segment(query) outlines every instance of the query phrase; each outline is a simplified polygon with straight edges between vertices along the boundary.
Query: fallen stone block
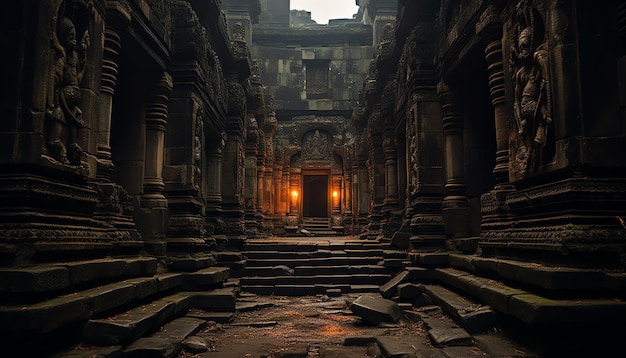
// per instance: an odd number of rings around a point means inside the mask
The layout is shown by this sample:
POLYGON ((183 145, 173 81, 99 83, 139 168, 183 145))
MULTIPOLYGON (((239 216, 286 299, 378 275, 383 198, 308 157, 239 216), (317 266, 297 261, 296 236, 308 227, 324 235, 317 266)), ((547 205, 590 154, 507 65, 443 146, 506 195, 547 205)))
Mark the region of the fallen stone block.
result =
POLYGON ((427 340, 425 337, 417 336, 380 336, 376 338, 376 340, 385 358, 402 358, 415 357, 419 348, 426 348, 427 340))
POLYGON ((359 316, 366 322, 376 325, 383 322, 395 322, 401 317, 401 312, 397 304, 390 300, 374 295, 362 295, 355 300, 349 307, 349 308, 354 314, 359 316))
POLYGON ((397 288, 398 296, 402 299, 412 299, 416 298, 421 294, 423 293, 423 289, 419 285, 411 283, 402 283, 397 286, 397 288))
POLYGON ((458 327, 434 327, 429 330, 428 333, 430 339, 435 346, 466 346, 473 345, 472 338, 468 332, 462 328, 458 327))
POLYGON ((379 291, 382 297, 386 298, 390 298, 394 296, 397 292, 397 288, 399 284, 403 283, 409 276, 409 272, 405 270, 401 272, 395 276, 390 280, 382 286, 380 287, 379 291))

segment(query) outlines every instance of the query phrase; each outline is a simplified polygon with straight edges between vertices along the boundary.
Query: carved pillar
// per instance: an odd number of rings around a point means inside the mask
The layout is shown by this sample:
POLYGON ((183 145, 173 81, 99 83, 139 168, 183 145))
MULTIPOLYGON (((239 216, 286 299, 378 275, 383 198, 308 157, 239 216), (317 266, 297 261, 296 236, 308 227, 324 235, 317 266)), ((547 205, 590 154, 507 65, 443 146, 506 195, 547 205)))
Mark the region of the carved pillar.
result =
POLYGON ((395 138, 391 135, 387 135, 383 143, 383 149, 385 160, 385 189, 384 210, 387 211, 397 209, 399 204, 398 193, 397 163, 398 157, 395 141, 395 138))
POLYGON ((107 1, 106 7, 107 12, 102 65, 102 71, 100 95, 98 132, 96 157, 97 159, 97 180, 108 182, 111 180, 114 168, 111 159, 110 134, 113 96, 117 84, 118 68, 118 60, 121 49, 121 39, 117 30, 125 28, 131 22, 131 15, 125 8, 107 1))
POLYGON ((222 204, 224 224, 223 233, 227 236, 229 241, 233 240, 242 241, 245 228, 244 218, 245 202, 244 188, 245 170, 244 164, 245 152, 244 122, 246 111, 246 99, 243 87, 237 80, 236 74, 228 74, 227 77, 229 93, 229 112, 225 122, 227 137, 224 153, 222 180, 222 196, 223 200, 222 204))
POLYGON ((446 84, 440 82, 438 85, 438 94, 442 103, 442 123, 445 147, 445 169, 446 179, 444 187, 444 197, 442 205, 442 213, 444 221, 444 227, 445 233, 448 238, 463 238, 469 236, 468 209, 468 203, 466 193, 466 187, 464 171, 465 167, 464 158, 463 127, 463 115, 458 106, 451 90, 446 84))
POLYGON ((283 171, 282 166, 276 166, 274 169, 273 181, 274 203, 274 211, 273 220, 272 220, 274 224, 273 231, 274 234, 282 234, 284 233, 282 217, 285 215, 284 197, 283 192, 284 191, 283 184, 283 171))
POLYGON ((369 179, 370 205, 368 217, 368 229, 373 232, 378 232, 381 228, 381 224, 383 217, 383 203, 385 196, 385 172, 384 155, 382 145, 382 128, 380 108, 380 104, 376 104, 373 112, 368 121, 368 138, 369 156, 367 162, 367 167, 369 179))
POLYGON ((353 217, 353 196, 352 194, 353 190, 352 175, 353 177, 352 169, 352 165, 348 164, 344 170, 342 190, 342 211, 343 217, 344 233, 352 233, 353 217))
POLYGON ((483 14, 476 26, 476 33, 484 36, 487 41, 485 52, 488 69, 490 93, 494 110, 496 141, 496 149, 495 166, 493 172, 495 183, 493 190, 481 196, 482 226, 483 230, 492 230, 501 229, 508 224, 511 215, 508 207, 505 202, 507 194, 515 190, 513 185, 509 183, 509 137, 511 130, 508 123, 509 119, 509 112, 506 102, 502 42, 502 28, 495 8, 489 7, 483 14))
POLYGON ((246 148, 246 155, 244 160, 245 180, 244 184, 245 190, 245 222, 247 235, 250 237, 257 237, 259 233, 259 229, 260 225, 258 212, 262 206, 259 200, 258 175, 259 168, 262 168, 262 162, 260 167, 258 159, 259 146, 258 129, 255 121, 248 124, 246 148))
POLYGON ((168 203, 163 193, 165 188, 162 174, 164 159, 165 129, 167 124, 168 110, 168 97, 173 87, 172 77, 165 71, 157 84, 154 93, 147 104, 145 117, 146 137, 144 165, 143 193, 141 197, 141 207, 146 210, 146 217, 148 221, 145 227, 149 228, 149 234, 143 237, 149 241, 148 245, 156 255, 165 255, 165 233, 167 222, 167 209, 168 203))
POLYGON ((223 153, 226 141, 226 133, 224 132, 220 134, 220 139, 211 154, 207 160, 207 167, 208 169, 206 175, 207 178, 205 200, 205 214, 207 218, 207 226, 213 226, 206 229, 210 234, 223 226, 222 213, 222 164, 224 155, 223 153))

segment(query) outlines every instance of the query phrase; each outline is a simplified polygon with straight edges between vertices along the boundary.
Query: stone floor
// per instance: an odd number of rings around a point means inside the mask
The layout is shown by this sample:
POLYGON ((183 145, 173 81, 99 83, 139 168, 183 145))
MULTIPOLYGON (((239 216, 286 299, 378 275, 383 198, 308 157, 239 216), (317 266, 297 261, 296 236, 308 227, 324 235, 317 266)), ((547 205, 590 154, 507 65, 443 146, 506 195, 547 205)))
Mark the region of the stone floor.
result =
POLYGON ((497 332, 484 333, 472 336, 457 326, 436 306, 425 307, 414 315, 403 315, 396 323, 382 323, 375 325, 365 323, 348 309, 348 304, 357 298, 360 294, 347 294, 332 298, 324 295, 300 297, 260 296, 242 293, 237 303, 238 313, 232 321, 224 323, 210 323, 207 328, 187 339, 183 344, 183 351, 178 357, 261 358, 282 358, 339 357, 343 358, 376 357, 531 357, 536 355, 497 332), (432 337, 433 328, 440 329, 440 337, 432 337), (448 343, 438 346, 432 342, 443 339, 448 343))

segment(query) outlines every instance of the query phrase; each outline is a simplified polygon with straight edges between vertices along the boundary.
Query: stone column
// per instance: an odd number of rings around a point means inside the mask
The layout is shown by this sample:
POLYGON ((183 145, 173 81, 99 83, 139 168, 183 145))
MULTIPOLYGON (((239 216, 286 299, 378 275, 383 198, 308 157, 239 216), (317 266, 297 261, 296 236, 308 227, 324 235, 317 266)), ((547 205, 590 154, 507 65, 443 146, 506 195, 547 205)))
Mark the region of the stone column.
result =
POLYGON ((451 88, 442 82, 440 82, 437 88, 440 99, 442 103, 442 123, 445 147, 445 170, 446 178, 444 186, 444 197, 442 205, 442 213, 444 221, 444 227, 445 233, 448 238, 463 238, 469 236, 468 209, 468 203, 466 193, 463 132, 463 114, 458 107, 451 88))
POLYGON ((247 235, 250 237, 255 237, 259 235, 258 211, 260 207, 258 184, 258 173, 259 169, 258 158, 258 135, 257 128, 249 126, 247 135, 246 154, 244 161, 245 179, 244 185, 245 191, 245 222, 247 235))
POLYGON ((488 69, 490 93, 494 110, 496 141, 496 149, 495 166, 493 172, 495 183, 493 190, 482 195, 481 200, 482 221, 481 225, 484 230, 496 230, 501 229, 507 225, 511 215, 508 207, 505 202, 507 194, 515 190, 509 179, 509 137, 511 130, 508 124, 509 114, 506 102, 502 42, 502 27, 494 7, 489 7, 483 14, 476 26, 476 32, 484 37, 487 41, 485 52, 488 69))
POLYGON ((399 204, 398 190, 397 165, 398 156, 396 146, 395 139, 392 135, 387 135, 383 142, 383 149, 385 160, 385 189, 384 210, 387 211, 397 209, 399 204))
POLYGON ((224 132, 220 134, 220 139, 212 153, 207 157, 207 172, 205 176, 207 181, 206 185, 205 208, 205 214, 207 218, 207 231, 209 234, 214 232, 219 228, 223 226, 222 213, 222 164, 224 155, 223 153, 226 141, 226 133, 224 132))
POLYGON ((96 153, 97 163, 97 179, 104 182, 111 182, 113 171, 113 164, 111 158, 110 135, 113 96, 117 84, 118 68, 118 61, 122 45, 118 29, 124 29, 131 22, 131 16, 127 9, 112 2, 107 2, 106 26, 104 36, 104 42, 100 94, 99 101, 98 132, 96 153))
POLYGON ((383 203, 385 196, 385 172, 384 155, 382 145, 382 128, 380 104, 375 104, 374 109, 368 120, 368 143, 369 155, 367 160, 367 164, 370 199, 368 219, 368 230, 374 233, 381 230, 381 225, 383 218, 383 203))
POLYGON ((165 188, 162 174, 164 159, 165 132, 168 114, 168 97, 173 87, 172 77, 165 71, 157 84, 153 94, 146 104, 145 122, 146 132, 144 163, 143 193, 141 197, 141 208, 143 212, 142 218, 146 221, 142 224, 149 232, 144 231, 144 237, 149 250, 156 255, 160 256, 165 255, 165 241, 168 211, 168 202, 163 193, 165 188))

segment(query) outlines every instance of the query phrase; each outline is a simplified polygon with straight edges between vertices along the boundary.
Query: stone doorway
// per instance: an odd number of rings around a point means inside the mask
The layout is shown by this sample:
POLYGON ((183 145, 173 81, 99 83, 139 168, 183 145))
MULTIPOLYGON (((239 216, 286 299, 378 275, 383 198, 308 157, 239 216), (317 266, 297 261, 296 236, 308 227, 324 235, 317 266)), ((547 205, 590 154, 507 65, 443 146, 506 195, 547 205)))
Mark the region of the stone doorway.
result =
POLYGON ((328 183, 329 179, 328 175, 305 175, 303 178, 303 217, 322 217, 327 218, 329 210, 328 207, 328 183))

